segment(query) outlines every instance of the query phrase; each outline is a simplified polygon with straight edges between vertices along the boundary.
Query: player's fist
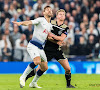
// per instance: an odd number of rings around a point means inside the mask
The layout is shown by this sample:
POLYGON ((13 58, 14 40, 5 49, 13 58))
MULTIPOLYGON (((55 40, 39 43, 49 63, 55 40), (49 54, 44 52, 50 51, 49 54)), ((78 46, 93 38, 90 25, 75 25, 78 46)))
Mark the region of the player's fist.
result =
POLYGON ((22 25, 22 22, 20 22, 12 21, 13 24, 17 24, 18 26, 22 25))
POLYGON ((60 46, 62 46, 66 43, 63 41, 59 41, 56 43, 60 46))

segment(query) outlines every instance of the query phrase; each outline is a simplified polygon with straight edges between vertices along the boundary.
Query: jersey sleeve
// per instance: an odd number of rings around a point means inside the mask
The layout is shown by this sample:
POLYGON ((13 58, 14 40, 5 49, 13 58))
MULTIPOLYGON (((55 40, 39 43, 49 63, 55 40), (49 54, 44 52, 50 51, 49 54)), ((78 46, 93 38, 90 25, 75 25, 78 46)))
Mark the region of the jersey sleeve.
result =
POLYGON ((66 34, 67 36, 69 32, 69 27, 66 27, 65 30, 64 29, 62 33, 66 34))
POLYGON ((36 18, 38 19, 31 20, 33 25, 39 24, 41 22, 41 18, 36 18))

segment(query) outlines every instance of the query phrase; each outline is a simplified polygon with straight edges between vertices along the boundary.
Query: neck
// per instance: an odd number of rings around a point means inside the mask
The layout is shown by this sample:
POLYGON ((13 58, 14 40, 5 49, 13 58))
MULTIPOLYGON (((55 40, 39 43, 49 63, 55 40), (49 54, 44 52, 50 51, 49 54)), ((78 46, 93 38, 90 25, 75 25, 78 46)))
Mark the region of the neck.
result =
POLYGON ((58 26, 63 24, 64 22, 65 21, 57 20, 57 22, 58 26))
POLYGON ((51 17, 49 17, 45 15, 44 16, 48 23, 50 23, 51 17))

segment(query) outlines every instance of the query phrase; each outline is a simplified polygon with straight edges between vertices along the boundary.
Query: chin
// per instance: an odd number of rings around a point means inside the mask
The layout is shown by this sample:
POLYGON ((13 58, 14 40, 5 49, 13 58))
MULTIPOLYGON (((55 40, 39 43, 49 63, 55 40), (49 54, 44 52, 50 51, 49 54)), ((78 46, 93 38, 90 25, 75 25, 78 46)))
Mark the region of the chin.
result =
POLYGON ((48 15, 48 17, 52 17, 52 15, 48 15))
POLYGON ((60 21, 64 21, 64 19, 60 19, 60 21))

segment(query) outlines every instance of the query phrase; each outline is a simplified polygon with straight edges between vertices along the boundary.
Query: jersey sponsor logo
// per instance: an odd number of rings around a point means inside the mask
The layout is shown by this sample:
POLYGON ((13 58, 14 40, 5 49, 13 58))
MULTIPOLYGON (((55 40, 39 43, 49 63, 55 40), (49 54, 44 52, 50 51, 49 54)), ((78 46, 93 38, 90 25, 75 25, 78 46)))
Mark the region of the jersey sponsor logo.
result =
POLYGON ((42 32, 48 34, 48 31, 46 29, 42 32))

